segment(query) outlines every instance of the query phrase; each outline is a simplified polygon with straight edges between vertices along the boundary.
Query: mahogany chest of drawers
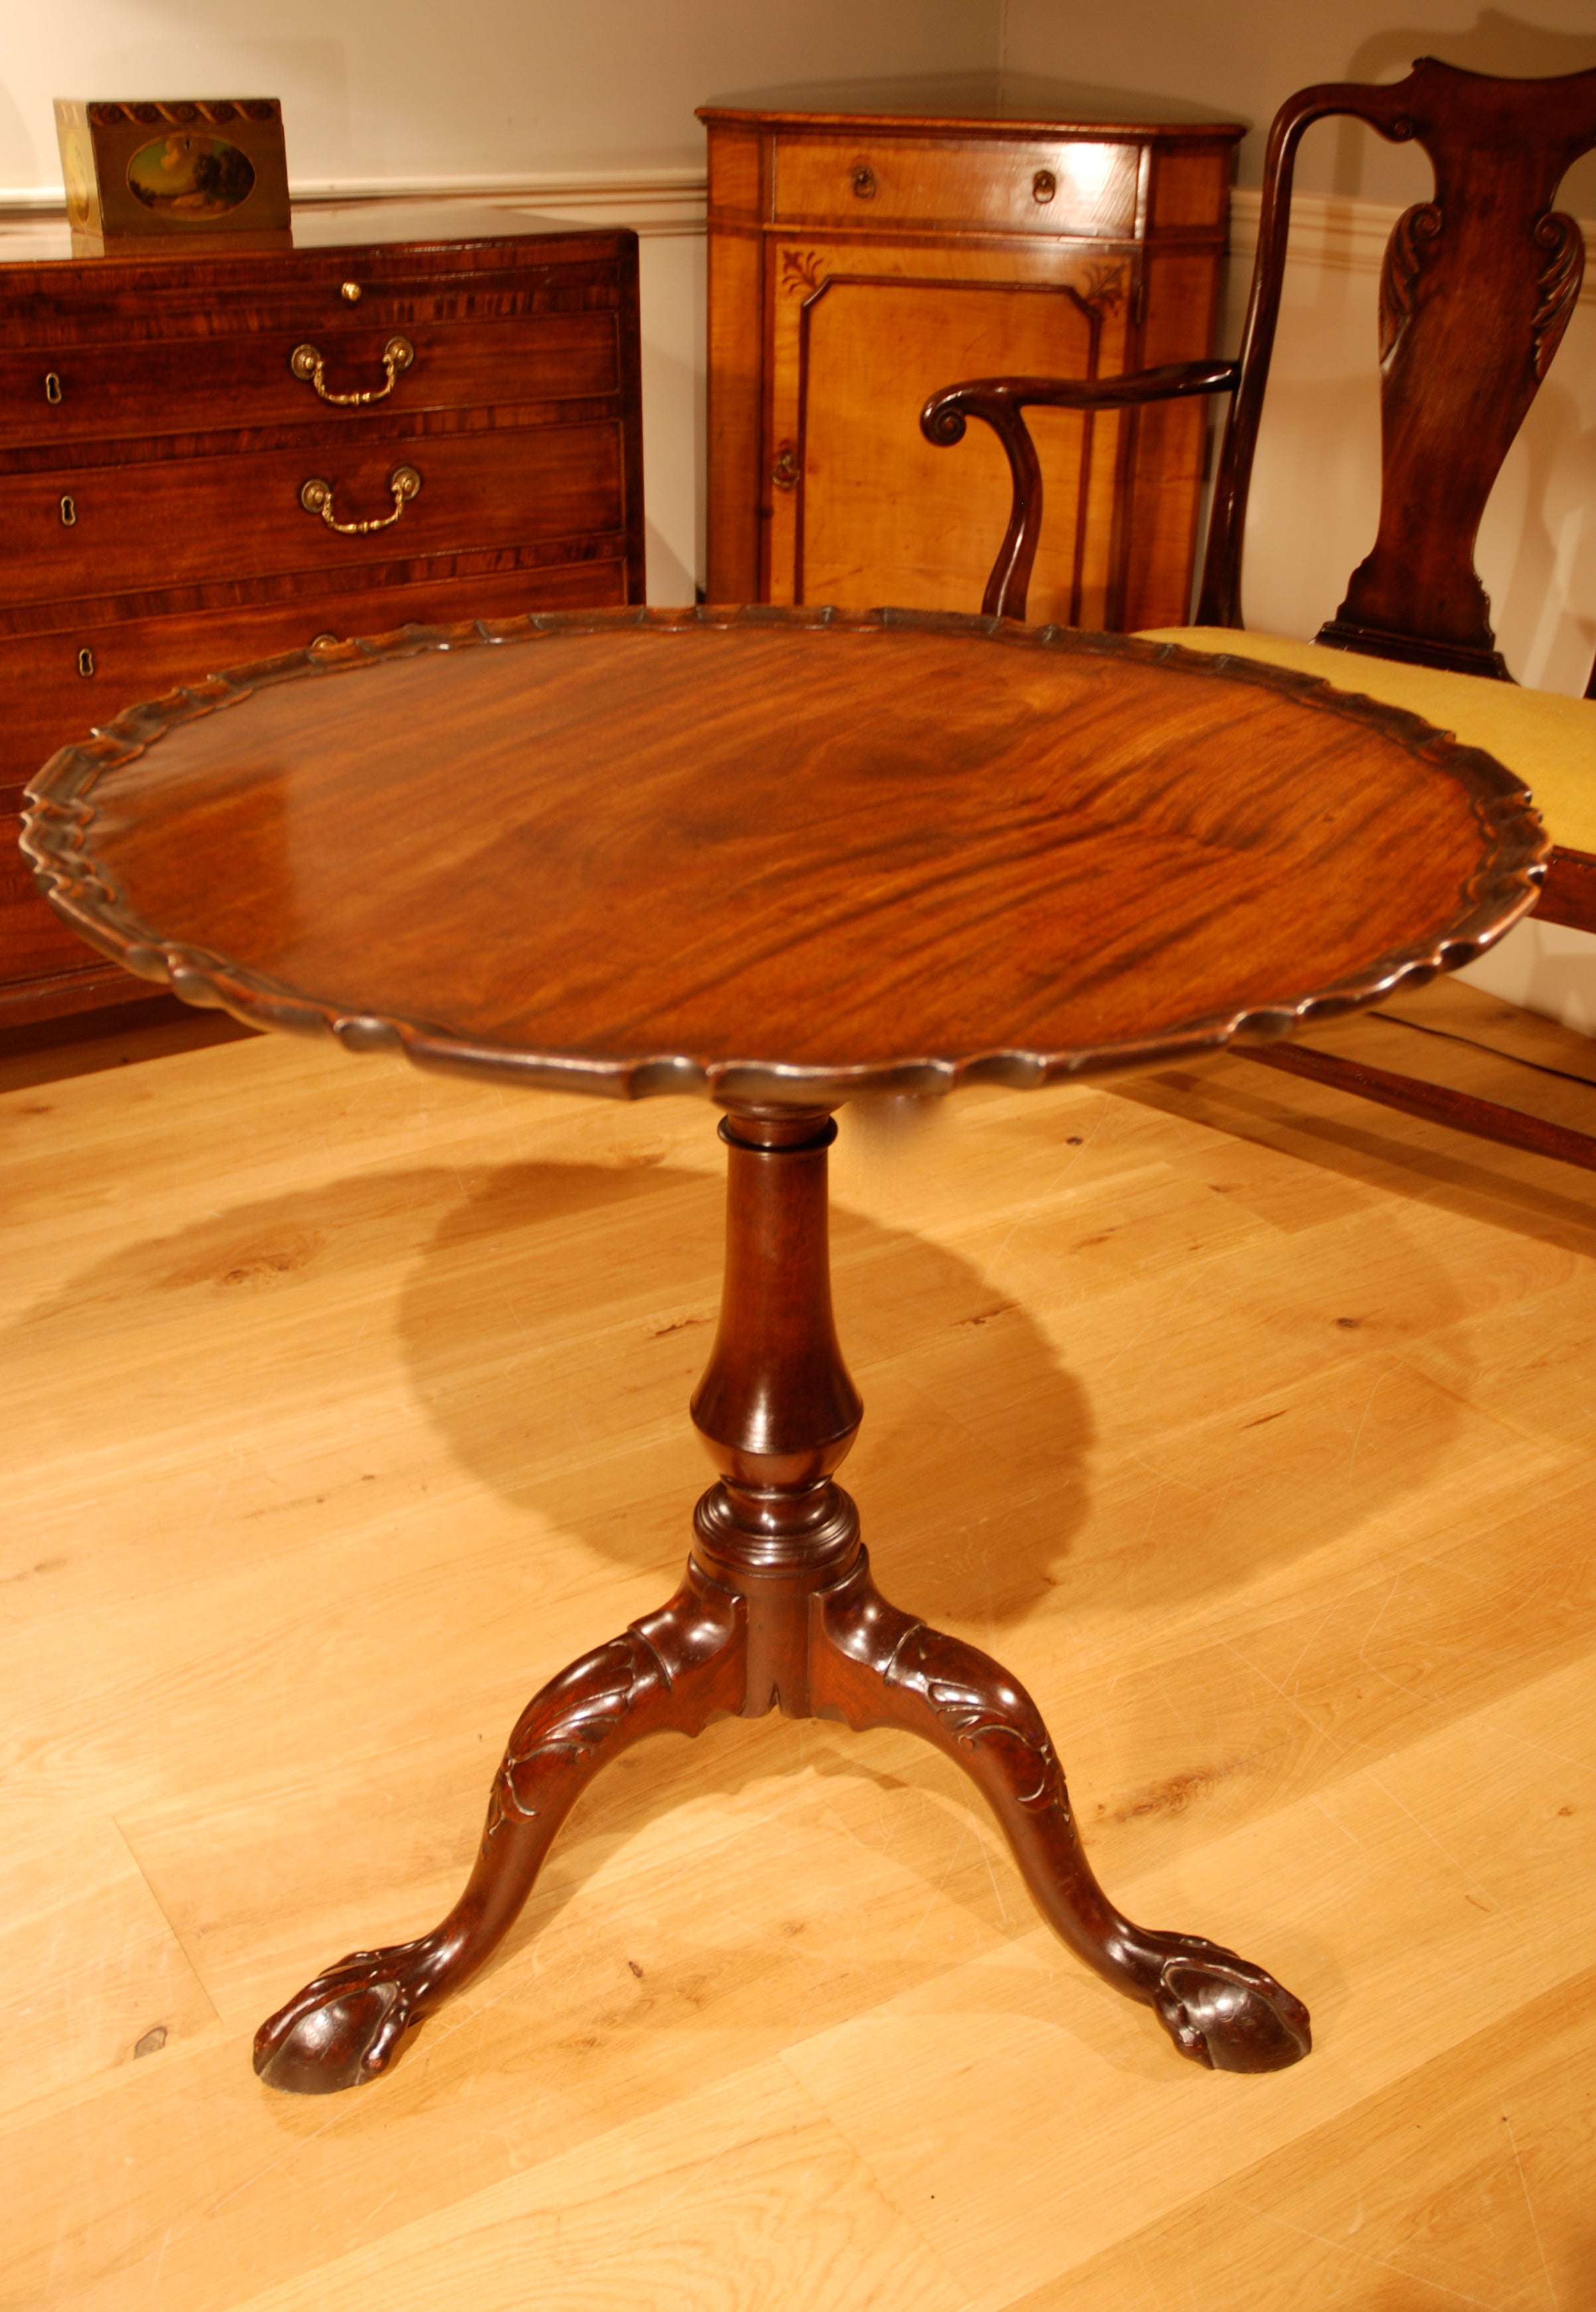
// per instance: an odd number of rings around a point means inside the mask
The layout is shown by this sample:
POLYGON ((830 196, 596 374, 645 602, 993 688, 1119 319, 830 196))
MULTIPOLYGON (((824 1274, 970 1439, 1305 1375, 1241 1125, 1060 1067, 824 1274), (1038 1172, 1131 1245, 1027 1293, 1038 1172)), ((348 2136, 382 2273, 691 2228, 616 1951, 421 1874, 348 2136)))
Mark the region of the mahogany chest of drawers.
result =
POLYGON ((326 220, 297 219, 293 250, 0 264, 0 1026, 148 995, 145 985, 92 957, 38 898, 15 841, 22 786, 57 745, 124 708, 215 668, 400 625, 644 600, 636 241, 628 231, 534 229, 491 214, 427 233, 414 211, 360 240, 326 220))
MULTIPOLYGON (((1208 355, 1215 325, 1234 147, 1242 126, 1206 117, 1128 119, 1079 91, 996 79, 953 92, 859 91, 709 105, 709 397, 708 598, 977 610, 1009 515, 1010 483, 1001 447, 979 425, 951 451, 926 443, 916 421, 928 393, 960 380, 1009 373, 1100 376, 1208 355)), ((1032 619, 1114 629, 1181 621, 1186 617, 1208 418, 1189 400, 1124 416, 1037 409, 1029 418, 1043 468, 1047 512, 1030 599, 1032 619)))

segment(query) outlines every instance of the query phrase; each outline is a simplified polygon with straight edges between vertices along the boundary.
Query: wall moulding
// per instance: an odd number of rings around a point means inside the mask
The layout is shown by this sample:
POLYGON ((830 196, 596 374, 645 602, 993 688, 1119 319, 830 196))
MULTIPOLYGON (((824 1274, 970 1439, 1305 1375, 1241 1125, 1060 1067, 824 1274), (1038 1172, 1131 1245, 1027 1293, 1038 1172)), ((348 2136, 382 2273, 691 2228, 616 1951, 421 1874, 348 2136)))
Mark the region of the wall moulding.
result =
MULTIPOLYGON (((516 214, 545 215, 573 222, 629 225, 642 236, 697 236, 706 232, 706 179, 702 168, 686 166, 640 171, 545 171, 522 176, 306 180, 290 186, 294 205, 318 210, 350 210, 396 204, 419 203, 499 207, 516 214)), ((1293 201, 1291 261, 1326 269, 1377 274, 1400 206, 1341 196, 1299 193, 1293 201)), ((36 227, 65 223, 65 197, 60 188, 0 188, 0 243, 36 227)), ((1256 248, 1261 196, 1256 188, 1236 188, 1232 193, 1231 256, 1250 261, 1256 248)), ((1580 302, 1596 302, 1595 260, 1588 266, 1580 302)), ((1596 220, 1581 221, 1588 253, 1596 250, 1596 220)))
MULTIPOLYGON (((522 177, 451 177, 291 182, 291 199, 299 208, 351 212, 395 205, 424 204, 500 208, 513 214, 553 216, 563 222, 629 226, 642 237, 705 234, 707 180, 702 167, 687 166, 639 171, 544 171, 522 177)), ((22 244, 38 228, 59 228, 67 218, 63 189, 48 188, 0 188, 0 252, 10 245, 18 256, 29 253, 22 244)))

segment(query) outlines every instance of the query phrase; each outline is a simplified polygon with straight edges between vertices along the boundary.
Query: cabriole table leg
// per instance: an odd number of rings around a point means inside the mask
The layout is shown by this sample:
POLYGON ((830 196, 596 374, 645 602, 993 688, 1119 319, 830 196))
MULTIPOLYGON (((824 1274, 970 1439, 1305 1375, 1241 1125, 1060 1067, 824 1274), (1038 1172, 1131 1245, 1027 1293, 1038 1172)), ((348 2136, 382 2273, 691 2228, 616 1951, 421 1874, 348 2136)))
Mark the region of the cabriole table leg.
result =
POLYGON ((1039 1910, 1065 1941, 1116 1987, 1154 2009, 1179 2052, 1207 2067, 1238 2072, 1283 2069, 1310 2051, 1310 2019, 1302 2003, 1262 1969, 1205 1939, 1142 1929, 1120 1914, 1096 1881, 1075 1829, 1063 1773, 1043 1721, 1028 1693, 992 1657, 901 1612, 881 1597, 863 1554, 846 1580, 815 1596, 810 1692, 817 1714, 838 1717, 853 1727, 892 1726, 918 1735, 942 1749, 969 1773, 992 1806, 1039 1910))
POLYGON ((435 1931, 407 1943, 349 1955, 311 1982, 263 2025, 255 2038, 254 2068, 274 2088, 323 2094, 371 2081, 390 2067, 410 2031, 484 1965, 519 1915, 555 1835, 580 1793, 605 1763, 646 1734, 665 1730, 697 1734, 710 1721, 741 1707, 745 1620, 740 1600, 690 1575, 668 1605, 573 1664, 540 1689, 514 1728, 494 1784, 478 1859, 459 1902, 435 1931))

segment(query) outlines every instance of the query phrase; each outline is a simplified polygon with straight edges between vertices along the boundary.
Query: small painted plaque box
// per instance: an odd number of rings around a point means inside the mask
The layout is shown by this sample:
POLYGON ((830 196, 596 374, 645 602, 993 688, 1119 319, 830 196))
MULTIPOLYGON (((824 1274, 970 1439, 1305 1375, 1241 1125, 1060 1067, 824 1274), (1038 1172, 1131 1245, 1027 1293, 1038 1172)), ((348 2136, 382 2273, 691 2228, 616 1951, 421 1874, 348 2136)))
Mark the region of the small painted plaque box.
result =
POLYGON ((89 244, 177 238, 190 248, 224 235, 287 241, 289 200, 280 102, 273 98, 123 102, 56 99, 55 109, 70 224, 75 236, 89 244))

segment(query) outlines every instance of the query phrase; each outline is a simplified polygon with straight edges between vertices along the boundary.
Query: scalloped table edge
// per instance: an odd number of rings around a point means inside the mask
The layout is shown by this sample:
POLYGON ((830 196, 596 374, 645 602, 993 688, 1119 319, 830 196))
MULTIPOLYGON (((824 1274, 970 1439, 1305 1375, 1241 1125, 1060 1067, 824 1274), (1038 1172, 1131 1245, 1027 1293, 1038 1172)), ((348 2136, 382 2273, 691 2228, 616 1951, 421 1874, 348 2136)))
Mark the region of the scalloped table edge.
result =
POLYGON ((722 1104, 825 1108, 864 1095, 936 1096, 978 1082, 1029 1090, 1076 1075, 1136 1068, 1241 1042, 1274 1042, 1301 1026, 1364 1006, 1477 959, 1533 905, 1552 849, 1521 780, 1486 752, 1463 745, 1413 714, 1290 668, 1131 637, 954 613, 764 606, 530 613, 503 620, 400 627, 387 635, 304 649, 218 673, 127 710, 55 754, 28 787, 21 845, 53 910, 99 951, 197 1007, 223 1009, 249 1027, 333 1036, 351 1052, 399 1052, 417 1066, 508 1079, 532 1087, 633 1099, 674 1093, 706 1096, 722 1104), (1167 664, 1202 678, 1236 679, 1332 707, 1460 777, 1490 848, 1461 895, 1466 911, 1447 933, 1389 952, 1359 972, 1302 996, 1198 1018, 1146 1038, 1043 1050, 1010 1048, 835 1067, 741 1058, 706 1063, 679 1053, 599 1059, 478 1041, 433 1022, 346 1010, 282 985, 204 949, 166 941, 134 915, 92 861, 92 791, 101 775, 133 762, 171 728, 240 704, 259 689, 308 674, 328 679, 425 652, 609 631, 674 632, 738 626, 867 632, 908 628, 1024 647, 1167 664))

